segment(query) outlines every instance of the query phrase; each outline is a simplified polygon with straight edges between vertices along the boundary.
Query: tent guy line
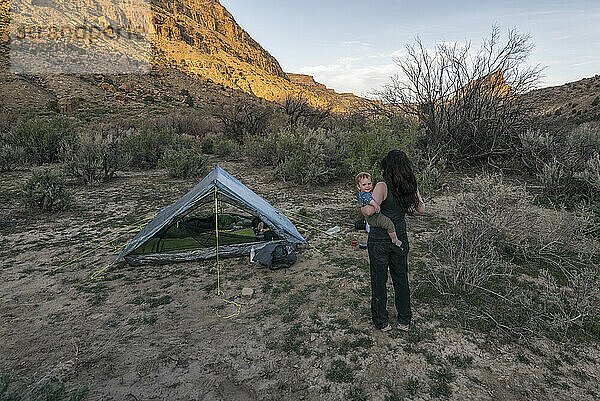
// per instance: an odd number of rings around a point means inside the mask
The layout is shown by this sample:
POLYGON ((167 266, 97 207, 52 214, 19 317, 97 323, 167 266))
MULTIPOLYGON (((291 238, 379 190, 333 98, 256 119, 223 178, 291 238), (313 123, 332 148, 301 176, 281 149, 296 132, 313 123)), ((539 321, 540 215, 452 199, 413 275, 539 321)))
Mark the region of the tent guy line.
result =
POLYGON ((133 226, 134 227, 126 231, 122 234, 86 252, 85 252, 78 257, 67 262, 55 268, 50 270, 50 272, 54 272, 73 263, 110 244, 122 237, 136 230, 140 230, 149 223, 141 224, 134 226, 134 225, 144 221, 152 219, 156 214, 149 218, 143 219, 135 223, 133 223, 116 231, 117 232, 111 232, 93 240, 91 240, 84 244, 85 245, 99 240, 111 234, 115 234, 122 231, 126 228, 133 226))

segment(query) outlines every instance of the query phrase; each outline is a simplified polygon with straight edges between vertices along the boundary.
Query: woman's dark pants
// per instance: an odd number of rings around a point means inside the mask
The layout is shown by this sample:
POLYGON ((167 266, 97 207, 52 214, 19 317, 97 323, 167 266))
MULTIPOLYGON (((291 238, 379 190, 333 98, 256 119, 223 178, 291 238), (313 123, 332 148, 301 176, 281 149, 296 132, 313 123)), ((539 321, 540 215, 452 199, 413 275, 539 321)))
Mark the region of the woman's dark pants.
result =
POLYGON ((372 292, 371 303, 371 311, 373 321, 376 327, 380 329, 384 327, 389 323, 389 319, 387 309, 387 290, 386 285, 388 277, 388 267, 389 267, 395 294, 395 304, 398 315, 398 323, 407 325, 410 324, 412 315, 410 305, 410 293, 408 281, 407 258, 409 247, 407 238, 401 239, 403 243, 402 247, 398 247, 392 244, 390 240, 368 240, 368 250, 370 263, 371 285, 372 292))

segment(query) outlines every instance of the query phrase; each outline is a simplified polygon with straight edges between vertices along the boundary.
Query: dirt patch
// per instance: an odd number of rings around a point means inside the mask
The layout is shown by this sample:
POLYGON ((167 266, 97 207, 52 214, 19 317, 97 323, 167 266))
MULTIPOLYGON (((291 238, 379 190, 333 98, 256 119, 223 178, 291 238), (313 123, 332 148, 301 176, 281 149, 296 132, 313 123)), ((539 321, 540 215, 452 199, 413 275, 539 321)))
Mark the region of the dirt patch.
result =
MULTIPOLYGON (((110 263, 118 249, 108 245, 49 275, 49 271, 102 244, 95 239, 147 217, 181 197, 197 183, 187 180, 169 180, 162 171, 128 173, 98 188, 76 187, 74 210, 56 215, 24 216, 16 202, 5 203, 1 230, 4 246, 0 276, 0 372, 13 372, 19 385, 30 388, 48 378, 57 378, 71 390, 87 386, 89 400, 162 400, 389 399, 432 399, 440 397, 464 400, 595 399, 600 392, 596 379, 600 355, 597 344, 563 345, 546 340, 505 345, 485 335, 447 324, 442 312, 425 303, 413 302, 415 323, 408 335, 395 330, 386 334, 375 330, 370 319, 370 290, 367 252, 348 245, 353 238, 365 243, 366 234, 353 229, 355 195, 350 182, 319 188, 299 187, 272 179, 267 173, 240 162, 220 162, 221 166, 277 207, 294 212, 305 210, 320 230, 340 225, 339 241, 309 227, 302 231, 312 246, 298 249, 298 261, 291 269, 276 271, 258 268, 244 257, 221 260, 220 287, 228 300, 242 303, 238 317, 223 319, 236 310, 216 294, 217 270, 214 260, 153 267, 114 266, 99 280, 90 280, 90 274, 110 263), (240 299, 243 287, 254 288, 254 297, 247 302, 240 299), (315 193, 323 202, 314 206, 315 193)), ((411 285, 428 258, 426 241, 448 215, 455 196, 447 192, 430 200, 426 216, 409 218, 411 285)), ((2 187, 2 198, 12 197, 28 175, 27 171, 7 174, 8 185, 2 187)), ((397 319, 389 301, 392 323, 397 319)))

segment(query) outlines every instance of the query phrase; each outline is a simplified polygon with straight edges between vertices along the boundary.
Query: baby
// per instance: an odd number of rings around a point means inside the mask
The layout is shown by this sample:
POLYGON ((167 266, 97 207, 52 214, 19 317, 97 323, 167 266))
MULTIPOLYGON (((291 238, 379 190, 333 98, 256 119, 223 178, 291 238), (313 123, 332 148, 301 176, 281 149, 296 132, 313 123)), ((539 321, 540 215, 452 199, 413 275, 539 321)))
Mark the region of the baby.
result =
POLYGON ((371 216, 365 216, 366 222, 372 227, 378 227, 386 229, 390 237, 393 244, 401 248, 402 242, 397 237, 394 224, 388 217, 380 213, 380 207, 373 198, 371 192, 373 188, 371 177, 369 173, 362 172, 356 175, 356 182, 359 193, 359 200, 361 207, 368 205, 375 207, 375 213, 371 216))

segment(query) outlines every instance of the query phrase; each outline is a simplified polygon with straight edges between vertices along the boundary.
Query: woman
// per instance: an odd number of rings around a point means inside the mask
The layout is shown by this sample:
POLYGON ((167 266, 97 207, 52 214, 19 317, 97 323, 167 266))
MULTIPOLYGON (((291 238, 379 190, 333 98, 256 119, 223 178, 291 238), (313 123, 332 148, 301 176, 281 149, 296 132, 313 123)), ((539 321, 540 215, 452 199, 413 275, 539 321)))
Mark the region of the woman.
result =
MULTIPOLYGON (((375 226, 370 230, 368 238, 368 249, 370 265, 372 295, 371 300, 371 307, 372 319, 376 327, 384 332, 392 329, 386 308, 387 300, 387 291, 386 286, 388 275, 388 267, 392 279, 395 295, 395 304, 398 315, 398 329, 408 331, 411 320, 410 295, 407 270, 407 257, 409 248, 406 230, 405 214, 415 212, 424 213, 425 209, 424 204, 418 190, 411 163, 405 152, 398 150, 391 150, 381 162, 384 182, 377 183, 372 194, 373 198, 380 206, 382 213, 392 220, 395 226, 398 239, 403 243, 402 247, 393 246, 389 236, 385 230, 375 226)), ((368 205, 361 208, 364 215, 372 215, 375 211, 374 206, 368 205)))

